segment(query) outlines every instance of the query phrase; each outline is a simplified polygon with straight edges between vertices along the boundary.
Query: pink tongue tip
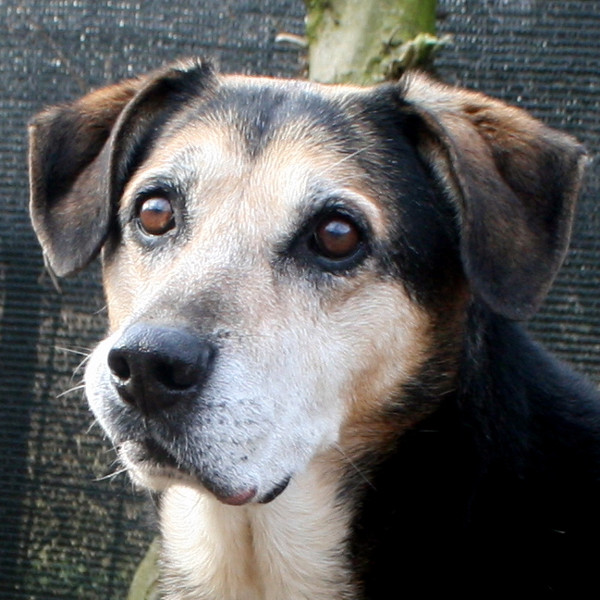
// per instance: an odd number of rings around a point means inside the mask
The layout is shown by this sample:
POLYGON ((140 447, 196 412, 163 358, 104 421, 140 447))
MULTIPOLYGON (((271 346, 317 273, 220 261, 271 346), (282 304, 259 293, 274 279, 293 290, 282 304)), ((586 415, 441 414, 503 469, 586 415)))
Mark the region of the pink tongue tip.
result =
POLYGON ((225 504, 233 506, 240 506, 245 504, 252 500, 256 494, 257 489, 253 488, 230 496, 217 496, 218 500, 225 504))

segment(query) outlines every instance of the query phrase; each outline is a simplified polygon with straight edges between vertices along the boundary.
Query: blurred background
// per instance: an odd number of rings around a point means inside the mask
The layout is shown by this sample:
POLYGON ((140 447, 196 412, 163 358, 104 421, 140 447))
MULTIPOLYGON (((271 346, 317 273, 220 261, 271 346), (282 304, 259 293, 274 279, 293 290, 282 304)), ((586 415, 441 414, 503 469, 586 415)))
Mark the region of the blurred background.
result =
MULTIPOLYGON (((43 106, 73 99, 93 88, 152 69, 178 57, 198 55, 214 58, 223 71, 294 77, 306 75, 306 49, 276 38, 281 33, 305 35, 305 6, 303 0, 106 0, 0 0, 0 597, 10 599, 124 599, 133 573, 155 533, 143 494, 134 493, 125 475, 114 476, 114 453, 92 418, 81 391, 81 361, 104 333, 105 315, 97 265, 72 279, 60 281, 60 293, 45 272, 40 251, 30 227, 27 211, 26 122, 43 106)), ((469 86, 523 107, 550 125, 570 132, 586 144, 591 158, 569 256, 545 305, 530 327, 534 335, 575 367, 600 382, 600 168, 597 154, 600 146, 600 2, 536 0, 438 0, 436 25, 438 36, 452 36, 435 59, 437 74, 448 82, 469 86)))

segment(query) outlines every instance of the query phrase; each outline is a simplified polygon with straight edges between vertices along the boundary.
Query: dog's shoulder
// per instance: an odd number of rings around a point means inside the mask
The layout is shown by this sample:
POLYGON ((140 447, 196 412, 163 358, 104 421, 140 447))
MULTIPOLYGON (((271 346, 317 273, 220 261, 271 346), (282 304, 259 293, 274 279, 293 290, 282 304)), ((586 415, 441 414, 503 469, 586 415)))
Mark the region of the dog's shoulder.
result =
POLYGON ((388 574, 403 563, 404 590, 439 592, 456 587, 467 594, 508 592, 518 587, 529 593, 575 593, 591 588, 594 575, 589 549, 600 532, 600 395, 595 387, 532 340, 521 325, 493 315, 484 309, 472 314, 456 390, 445 398, 437 412, 400 438, 394 451, 376 466, 367 465, 371 485, 366 488, 363 510, 354 527, 356 559, 363 571, 369 597, 379 597, 391 583, 388 574), (358 549, 375 548, 369 558, 358 549))
POLYGON ((600 395, 591 382, 551 354, 528 334, 523 325, 480 311, 471 321, 460 374, 459 399, 462 422, 477 421, 479 433, 474 436, 477 451, 489 461, 506 464, 521 478, 538 480, 542 477, 570 476, 587 465, 591 477, 597 477, 596 465, 600 464, 600 395), (564 468, 569 458, 574 460, 566 473, 564 468))

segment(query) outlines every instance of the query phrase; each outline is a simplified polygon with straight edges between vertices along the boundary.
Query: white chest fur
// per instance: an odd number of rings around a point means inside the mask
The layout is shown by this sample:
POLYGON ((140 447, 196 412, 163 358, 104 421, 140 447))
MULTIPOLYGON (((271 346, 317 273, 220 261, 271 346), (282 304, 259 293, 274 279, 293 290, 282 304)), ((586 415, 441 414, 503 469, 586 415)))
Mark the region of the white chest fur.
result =
POLYGON ((347 560, 343 549, 348 532, 350 510, 336 502, 335 486, 318 467, 313 466, 308 472, 292 481, 286 491, 270 504, 239 507, 225 506, 208 494, 188 487, 174 485, 165 492, 161 515, 163 541, 164 579, 167 600, 344 600, 352 597, 347 560))

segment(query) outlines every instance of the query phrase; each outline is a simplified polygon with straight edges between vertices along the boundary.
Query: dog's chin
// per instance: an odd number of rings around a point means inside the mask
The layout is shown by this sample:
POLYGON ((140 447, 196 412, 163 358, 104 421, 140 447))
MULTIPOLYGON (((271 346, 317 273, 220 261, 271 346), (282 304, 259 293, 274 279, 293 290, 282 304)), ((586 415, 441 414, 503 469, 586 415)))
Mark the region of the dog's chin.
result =
POLYGON ((253 486, 235 488, 210 478, 200 476, 189 469, 182 466, 165 450, 150 440, 142 441, 128 441, 121 444, 119 448, 119 455, 122 462, 127 469, 133 482, 137 485, 155 492, 162 492, 171 486, 176 484, 193 488, 202 493, 210 493, 221 502, 233 506, 240 506, 251 503, 265 504, 274 500, 282 494, 289 484, 290 476, 278 483, 265 492, 261 493, 253 486))

